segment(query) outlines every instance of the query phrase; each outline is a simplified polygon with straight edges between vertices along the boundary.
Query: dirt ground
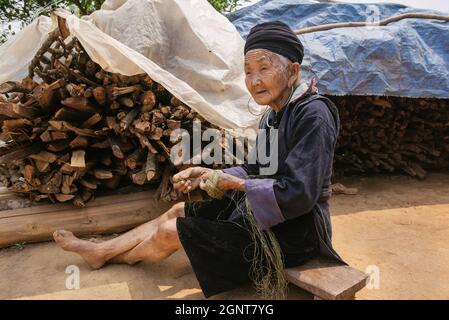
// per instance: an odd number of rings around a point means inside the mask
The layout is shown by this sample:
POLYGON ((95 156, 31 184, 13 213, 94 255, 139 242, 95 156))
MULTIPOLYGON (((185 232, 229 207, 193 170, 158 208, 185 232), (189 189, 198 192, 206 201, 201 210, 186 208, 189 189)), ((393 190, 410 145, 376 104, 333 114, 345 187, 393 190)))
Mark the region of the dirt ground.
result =
MULTIPOLYGON (((373 272, 373 278, 369 286, 358 293, 357 299, 449 299, 449 174, 432 174, 422 182, 405 176, 348 178, 340 181, 348 187, 356 187, 360 192, 356 195, 334 195, 331 202, 335 247, 350 265, 366 272, 373 272)), ((96 271, 90 271, 77 255, 60 250, 53 242, 11 247, 0 251, 0 299, 204 299, 184 251, 179 251, 161 264, 139 264, 135 266, 111 265, 96 271), (70 275, 64 272, 69 265, 80 266, 80 289, 66 290, 66 280, 70 275)), ((216 299, 240 299, 255 298, 252 288, 248 286, 214 297, 216 299)), ((310 295, 299 289, 291 287, 289 299, 311 299, 310 295)))

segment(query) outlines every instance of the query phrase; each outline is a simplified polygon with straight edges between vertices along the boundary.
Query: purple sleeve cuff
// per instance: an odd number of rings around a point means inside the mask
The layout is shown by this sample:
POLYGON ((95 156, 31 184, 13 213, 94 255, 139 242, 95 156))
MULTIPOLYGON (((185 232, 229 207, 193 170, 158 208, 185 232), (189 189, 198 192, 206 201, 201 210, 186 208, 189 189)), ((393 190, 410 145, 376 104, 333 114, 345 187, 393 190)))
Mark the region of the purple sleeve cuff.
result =
POLYGON ((245 191, 247 198, 250 203, 255 220, 260 229, 263 230, 270 228, 270 227, 285 221, 280 209, 273 190, 274 179, 247 179, 245 182, 245 191))
POLYGON ((246 171, 240 166, 237 166, 228 168, 222 170, 224 173, 229 174, 236 177, 241 178, 247 178, 248 175, 246 171))

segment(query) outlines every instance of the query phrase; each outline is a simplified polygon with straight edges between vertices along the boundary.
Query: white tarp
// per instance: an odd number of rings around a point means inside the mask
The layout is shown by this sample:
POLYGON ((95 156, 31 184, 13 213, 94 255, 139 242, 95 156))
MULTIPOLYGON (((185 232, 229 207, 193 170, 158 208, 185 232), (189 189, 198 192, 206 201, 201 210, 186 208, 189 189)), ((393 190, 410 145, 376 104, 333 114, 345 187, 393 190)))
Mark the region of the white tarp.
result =
MULTIPOLYGON (((81 19, 62 10, 57 10, 56 14, 66 19, 70 33, 77 37, 91 58, 107 71, 129 75, 145 72, 157 82, 161 83, 168 90, 211 122, 224 128, 246 128, 255 126, 259 118, 248 112, 248 102, 250 98, 244 83, 243 62, 243 40, 232 24, 205 0, 107 0, 99 10, 81 19)), ((29 63, 51 30, 56 27, 56 21, 46 17, 40 17, 0 47, 0 83, 9 80, 19 80, 26 76, 29 63)), ((260 113, 257 105, 250 103, 251 112, 260 113)))

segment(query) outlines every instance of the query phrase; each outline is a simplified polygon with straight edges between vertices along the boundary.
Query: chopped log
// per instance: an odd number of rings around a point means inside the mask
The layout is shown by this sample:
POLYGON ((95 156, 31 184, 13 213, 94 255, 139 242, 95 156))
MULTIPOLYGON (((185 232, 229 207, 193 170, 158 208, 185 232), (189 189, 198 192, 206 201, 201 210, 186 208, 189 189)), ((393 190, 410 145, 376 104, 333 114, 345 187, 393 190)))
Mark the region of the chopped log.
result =
POLYGON ((136 168, 138 161, 143 157, 143 153, 142 150, 137 148, 135 151, 126 157, 125 163, 128 168, 132 169, 132 170, 136 168))
POLYGON ((131 180, 132 180, 134 184, 141 185, 145 184, 147 177, 145 170, 138 170, 140 171, 131 172, 131 180))
POLYGON ((93 115, 80 125, 82 129, 89 128, 95 125, 101 121, 102 120, 102 116, 98 113, 96 113, 93 115))
POLYGON ((127 94, 135 91, 139 91, 143 89, 142 88, 140 85, 133 85, 135 86, 123 87, 114 87, 111 92, 112 97, 115 98, 121 95, 127 94))
MULTIPOLYGON (((70 188, 74 180, 74 176, 73 176, 69 174, 63 174, 62 178, 62 182, 61 189, 62 194, 66 194, 67 195, 71 193, 71 188, 70 188)), ((61 171, 62 173, 62 170, 61 171)))
POLYGON ((75 195, 67 194, 56 194, 54 195, 56 199, 60 202, 65 202, 71 200, 75 197, 75 195))
POLYGON ((173 120, 169 119, 168 121, 167 119, 167 124, 170 130, 175 130, 181 128, 181 122, 177 120, 173 120))
POLYGON ((154 84, 154 82, 151 78, 151 77, 146 74, 145 74, 141 76, 141 83, 144 87, 147 90, 151 90, 154 84))
POLYGON ((117 119, 121 121, 122 120, 125 118, 127 113, 123 111, 121 111, 117 113, 117 119))
POLYGON ((40 139, 44 142, 49 142, 59 140, 64 140, 68 138, 67 132, 45 130, 40 136, 40 139))
POLYGON ((104 105, 107 99, 107 95, 106 90, 102 87, 97 87, 92 90, 92 94, 97 103, 101 105, 104 105))
POLYGON ((99 169, 95 169, 94 171, 94 175, 97 179, 102 180, 111 179, 113 177, 113 173, 111 171, 99 169))
POLYGON ((5 120, 3 121, 2 130, 5 131, 10 131, 15 129, 20 128, 27 126, 31 126, 33 125, 32 122, 26 119, 14 119, 12 120, 5 120))
POLYGON ((75 168, 74 168, 69 165, 71 164, 65 163, 60 167, 60 170, 61 172, 66 174, 70 174, 74 172, 75 168))
POLYGON ((159 108, 159 111, 165 116, 170 116, 171 114, 171 110, 170 106, 163 106, 159 108))
POLYGON ((165 154, 169 159, 170 155, 170 151, 165 145, 162 141, 158 140, 159 141, 156 141, 159 146, 161 147, 165 154))
POLYGON ((80 208, 84 208, 86 205, 81 196, 80 195, 76 195, 73 199, 72 202, 76 207, 80 208))
POLYGON ((70 147, 73 149, 83 149, 87 148, 88 144, 88 140, 86 137, 80 136, 78 136, 70 142, 70 147))
POLYGON ((65 121, 61 121, 51 120, 47 122, 51 125, 51 126, 57 130, 62 131, 71 131, 78 135, 82 136, 91 137, 96 137, 96 136, 93 130, 89 129, 84 129, 78 128, 65 121))
POLYGON ((135 134, 139 139, 140 143, 143 149, 144 147, 148 148, 148 151, 153 154, 157 154, 158 153, 157 149, 153 146, 146 136, 141 134, 137 132, 135 134))
POLYGON ((72 154, 70 166, 74 168, 84 168, 86 167, 85 158, 85 151, 83 150, 76 150, 72 152, 72 154))
POLYGON ((157 127, 153 128, 153 129, 148 137, 150 138, 148 139, 159 141, 163 135, 164 130, 161 128, 157 127))
POLYGON ((112 151, 114 156, 119 159, 124 159, 124 153, 121 148, 118 141, 114 138, 110 138, 109 140, 112 151))
POLYGON ((47 150, 51 152, 57 153, 62 151, 69 147, 70 143, 70 141, 68 140, 58 140, 47 145, 47 150))
POLYGON ((170 181, 171 175, 170 168, 169 166, 165 166, 162 176, 161 181, 157 190, 156 189, 155 198, 156 199, 164 201, 170 201, 172 197, 169 197, 170 187, 170 181))
POLYGON ((64 107, 60 109, 54 114, 53 120, 64 121, 76 121, 81 120, 86 118, 86 115, 81 112, 77 111, 77 110, 66 107, 64 107))
POLYGON ((135 106, 134 101, 130 98, 126 97, 122 97, 118 99, 119 104, 125 106, 128 108, 133 108, 135 106))
POLYGON ((155 94, 151 91, 146 91, 142 94, 141 98, 142 108, 142 112, 148 112, 152 110, 155 107, 156 103, 156 98, 155 94))
POLYGON ((59 193, 61 184, 62 184, 62 173, 58 171, 51 175, 51 177, 48 182, 46 182, 40 186, 38 187, 39 192, 47 194, 52 194, 59 193))
POLYGON ((8 81, 1 84, 0 85, 0 94, 4 94, 12 92, 28 92, 29 90, 23 87, 21 83, 13 81, 8 81))
POLYGON ((121 130, 126 130, 131 124, 140 111, 140 110, 136 108, 132 110, 121 120, 120 125, 121 130))
POLYGON ((133 124, 135 131, 141 134, 145 134, 146 133, 151 132, 152 125, 151 124, 149 121, 143 121, 139 119, 133 122, 133 124))
POLYGON ((97 181, 95 181, 84 179, 80 179, 79 181, 80 185, 81 185, 86 188, 94 190, 97 189, 97 181))
POLYGON ((86 89, 85 85, 77 85, 73 83, 70 83, 65 86, 65 87, 69 94, 73 97, 80 97, 84 96, 86 89))
POLYGON ((177 98, 173 96, 170 101, 170 104, 175 107, 177 107, 183 105, 182 101, 177 98))
POLYGON ((55 65, 62 67, 65 70, 72 76, 78 79, 86 84, 90 86, 93 86, 96 87, 100 85, 96 83, 83 76, 77 72, 71 69, 58 60, 55 60, 55 65))
POLYGON ((49 171, 50 169, 50 163, 46 161, 44 161, 36 160, 35 163, 36 169, 41 173, 45 173, 49 171))
POLYGON ((91 148, 98 149, 107 149, 111 148, 111 142, 108 140, 102 140, 104 141, 97 142, 90 145, 91 148))
POLYGON ((61 101, 61 105, 62 104, 70 108, 77 110, 81 112, 93 114, 98 110, 89 102, 89 100, 83 96, 79 96, 77 97, 70 97, 65 99, 61 101))
POLYGON ((412 162, 411 161, 410 166, 414 172, 415 172, 417 177, 420 179, 424 179, 426 177, 427 173, 420 165, 414 162, 412 162))
POLYGON ((58 159, 56 160, 56 164, 61 165, 69 162, 71 158, 71 154, 69 153, 65 153, 67 154, 60 155, 58 159))
POLYGON ((116 101, 113 101, 110 105, 110 107, 109 105, 110 110, 116 110, 120 108, 120 104, 116 101))
POLYGON ((24 168, 22 172, 23 176, 24 177, 26 181, 31 182, 34 177, 35 169, 35 167, 31 165, 27 164, 24 168))
POLYGON ((0 115, 2 115, 6 116, 10 118, 23 118, 32 119, 38 117, 42 112, 36 108, 32 107, 26 107, 22 105, 13 103, 4 103, 0 102, 0 115))
POLYGON ((49 152, 45 151, 41 151, 41 152, 35 154, 31 154, 29 157, 29 158, 40 161, 45 162, 52 163, 56 161, 57 157, 54 153, 49 152))
POLYGON ((65 81, 62 79, 60 79, 50 84, 45 83, 42 83, 36 87, 33 91, 33 96, 34 98, 39 104, 43 109, 52 107, 54 94, 56 90, 65 86, 65 81))
POLYGON ((120 132, 120 126, 117 122, 114 117, 106 117, 106 121, 109 128, 113 130, 117 136, 120 132))
POLYGON ((156 161, 155 157, 152 153, 148 152, 146 161, 145 166, 146 181, 150 181, 155 177, 156 173, 156 161))

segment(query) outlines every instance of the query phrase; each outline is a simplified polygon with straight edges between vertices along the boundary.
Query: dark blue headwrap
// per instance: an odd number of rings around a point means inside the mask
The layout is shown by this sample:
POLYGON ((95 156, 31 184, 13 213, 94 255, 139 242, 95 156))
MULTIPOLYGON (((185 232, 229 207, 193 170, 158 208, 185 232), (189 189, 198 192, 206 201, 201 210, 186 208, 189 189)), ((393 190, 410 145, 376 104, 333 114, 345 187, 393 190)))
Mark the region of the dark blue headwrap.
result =
POLYGON ((282 22, 278 21, 271 22, 267 22, 259 24, 253 27, 247 37, 244 49, 245 55, 249 50, 258 49, 265 49, 275 53, 277 53, 289 59, 293 62, 297 62, 301 64, 304 56, 304 48, 301 42, 289 26, 282 22))

